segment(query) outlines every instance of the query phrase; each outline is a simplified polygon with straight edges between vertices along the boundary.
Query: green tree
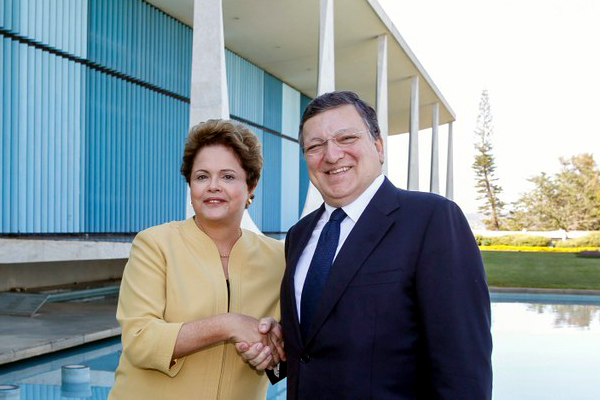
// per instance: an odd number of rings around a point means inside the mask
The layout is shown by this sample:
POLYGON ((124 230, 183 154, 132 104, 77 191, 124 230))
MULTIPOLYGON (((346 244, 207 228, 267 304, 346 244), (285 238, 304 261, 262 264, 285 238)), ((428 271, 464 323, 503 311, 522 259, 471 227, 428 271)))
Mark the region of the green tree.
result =
POLYGON ((534 189, 530 192, 522 195, 514 204, 514 208, 508 219, 508 223, 511 229, 548 230, 556 229, 573 230, 600 230, 600 173, 591 154, 582 154, 566 159, 560 158, 561 170, 553 176, 543 173, 528 180, 534 184, 534 189))
POLYGON ((479 112, 475 132, 476 138, 475 147, 476 151, 475 160, 472 167, 476 175, 476 182, 475 186, 478 194, 477 200, 482 200, 483 204, 479 207, 479 211, 486 217, 483 221, 487 229, 498 230, 501 228, 501 221, 504 205, 504 203, 498 198, 503 189, 497 183, 498 179, 495 174, 496 168, 495 160, 492 152, 493 148, 491 140, 493 133, 492 114, 487 90, 483 90, 481 96, 479 107, 479 112))

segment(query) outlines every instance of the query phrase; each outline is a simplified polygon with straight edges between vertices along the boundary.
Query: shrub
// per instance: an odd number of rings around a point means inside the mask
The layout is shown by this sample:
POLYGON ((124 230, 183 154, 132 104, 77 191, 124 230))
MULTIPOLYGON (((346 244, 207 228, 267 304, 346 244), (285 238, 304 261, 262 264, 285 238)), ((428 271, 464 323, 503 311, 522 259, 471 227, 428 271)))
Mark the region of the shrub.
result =
POLYGON ((573 239, 569 239, 564 241, 558 241, 555 243, 555 247, 567 248, 578 247, 596 247, 596 248, 600 247, 600 232, 594 232, 580 238, 573 239))
POLYGON ((482 244, 482 242, 483 236, 478 234, 475 234, 474 236, 478 246, 481 246, 482 244))
POLYGON ((505 235, 497 237, 483 237, 477 242, 481 246, 516 246, 539 247, 548 247, 551 241, 550 239, 545 237, 539 236, 534 236, 522 234, 516 235, 505 235))
POLYGON ((519 235, 515 235, 513 241, 513 245, 517 246, 540 247, 547 247, 551 244, 551 239, 546 237, 541 236, 519 235))

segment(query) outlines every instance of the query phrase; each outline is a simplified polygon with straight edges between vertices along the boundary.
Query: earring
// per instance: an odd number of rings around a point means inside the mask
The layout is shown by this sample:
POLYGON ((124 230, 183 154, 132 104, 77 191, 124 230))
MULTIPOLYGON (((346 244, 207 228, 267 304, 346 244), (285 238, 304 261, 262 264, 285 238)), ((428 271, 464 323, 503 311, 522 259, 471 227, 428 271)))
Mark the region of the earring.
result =
POLYGON ((247 200, 246 203, 246 208, 247 208, 252 204, 254 196, 254 194, 251 194, 247 200))

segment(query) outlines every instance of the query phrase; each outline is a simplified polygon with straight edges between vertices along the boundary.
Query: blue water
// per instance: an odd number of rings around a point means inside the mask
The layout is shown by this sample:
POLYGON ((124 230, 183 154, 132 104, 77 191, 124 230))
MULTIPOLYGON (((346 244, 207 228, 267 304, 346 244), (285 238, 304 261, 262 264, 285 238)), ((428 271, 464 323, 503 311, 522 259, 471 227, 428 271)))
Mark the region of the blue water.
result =
MULTIPOLYGON (((492 331, 494 342, 493 362, 494 374, 494 400, 565 399, 589 400, 600 398, 598 383, 600 376, 600 296, 555 296, 494 293, 492 297, 492 331)), ((20 399, 43 400, 65 398, 65 386, 61 386, 61 366, 69 364, 82 364, 90 367, 90 383, 86 399, 106 399, 114 379, 114 375, 121 349, 119 338, 103 341, 58 353, 0 367, 0 384, 14 384, 20 387, 20 399)), ((270 388, 266 399, 273 400, 285 399, 285 381, 270 388)))

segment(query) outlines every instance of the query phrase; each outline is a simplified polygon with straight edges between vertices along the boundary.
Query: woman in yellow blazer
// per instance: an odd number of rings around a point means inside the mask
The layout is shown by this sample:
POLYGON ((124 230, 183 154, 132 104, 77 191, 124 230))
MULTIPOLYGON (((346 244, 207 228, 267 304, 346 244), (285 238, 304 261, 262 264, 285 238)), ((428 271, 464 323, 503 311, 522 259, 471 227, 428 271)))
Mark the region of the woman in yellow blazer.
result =
POLYGON ((265 399, 268 382, 265 374, 259 370, 284 358, 279 327, 272 317, 279 319, 279 289, 284 267, 283 247, 282 242, 239 228, 244 211, 251 203, 262 166, 259 143, 255 135, 241 125, 235 125, 228 121, 210 120, 191 129, 186 141, 181 171, 189 186, 195 217, 150 228, 139 233, 133 241, 130 258, 124 272, 120 290, 117 318, 122 327, 123 350, 109 399, 265 399), (247 343, 262 351, 264 362, 255 369, 250 368, 237 354, 233 343, 247 343), (259 323, 269 324, 270 334, 262 335, 258 330, 259 323))

